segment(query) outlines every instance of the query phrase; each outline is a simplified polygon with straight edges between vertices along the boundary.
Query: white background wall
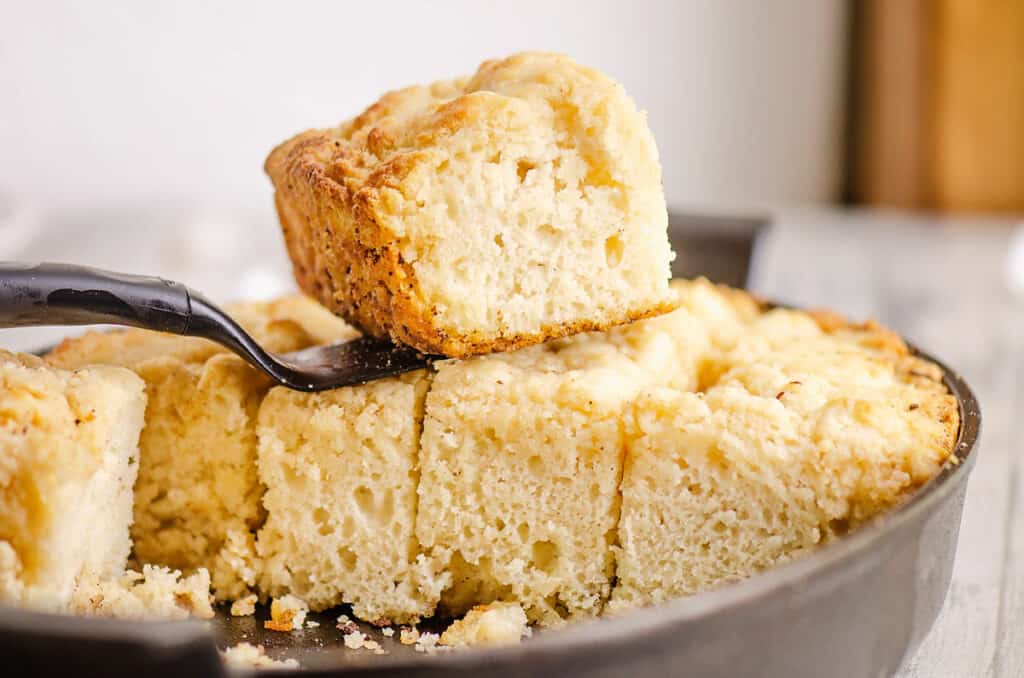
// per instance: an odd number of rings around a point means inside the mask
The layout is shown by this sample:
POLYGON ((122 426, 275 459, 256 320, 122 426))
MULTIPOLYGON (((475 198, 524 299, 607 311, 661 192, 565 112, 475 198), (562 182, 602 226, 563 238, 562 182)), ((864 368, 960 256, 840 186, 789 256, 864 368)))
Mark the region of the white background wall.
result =
POLYGON ((620 79, 648 114, 661 148, 669 204, 734 207, 828 201, 835 196, 840 180, 841 99, 846 13, 844 0, 563 1, 337 2, 35 2, 0 0, 0 192, 20 203, 53 208, 150 204, 270 209, 270 190, 260 165, 273 144, 307 127, 333 124, 356 113, 384 90, 472 71, 480 60, 525 49, 546 48, 565 52, 620 79))

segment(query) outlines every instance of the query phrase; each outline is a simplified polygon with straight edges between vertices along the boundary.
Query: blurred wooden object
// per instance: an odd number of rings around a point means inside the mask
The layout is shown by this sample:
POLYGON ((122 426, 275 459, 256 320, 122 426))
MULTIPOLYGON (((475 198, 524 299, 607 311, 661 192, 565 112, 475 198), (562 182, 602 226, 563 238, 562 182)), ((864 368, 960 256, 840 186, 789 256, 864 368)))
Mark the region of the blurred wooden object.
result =
POLYGON ((1020 0, 942 0, 936 34, 936 84, 934 105, 935 125, 935 200, 938 207, 954 210, 1008 211, 1024 209, 1024 3, 1020 0))
POLYGON ((929 198, 927 170, 929 136, 928 115, 929 39, 929 0, 864 0, 856 5, 856 55, 852 75, 853 113, 851 181, 851 197, 854 202, 912 208, 926 205, 929 198))
POLYGON ((850 196, 854 201, 875 205, 965 211, 1024 212, 1024 0, 865 0, 857 5, 855 66, 853 72, 854 125, 852 130, 850 196))

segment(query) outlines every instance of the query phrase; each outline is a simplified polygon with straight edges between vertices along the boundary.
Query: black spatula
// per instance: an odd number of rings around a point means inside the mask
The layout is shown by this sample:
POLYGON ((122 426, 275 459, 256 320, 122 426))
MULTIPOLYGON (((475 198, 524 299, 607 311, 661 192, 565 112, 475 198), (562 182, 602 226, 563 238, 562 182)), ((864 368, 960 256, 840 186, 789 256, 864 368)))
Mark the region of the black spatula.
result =
POLYGON ((362 337, 350 341, 282 354, 268 352, 219 308, 183 284, 154 277, 116 273, 87 267, 55 263, 30 264, 0 261, 0 327, 106 324, 125 325, 175 334, 206 338, 225 346, 284 386, 300 391, 319 391, 366 382, 422 368, 435 358, 373 337, 362 337))

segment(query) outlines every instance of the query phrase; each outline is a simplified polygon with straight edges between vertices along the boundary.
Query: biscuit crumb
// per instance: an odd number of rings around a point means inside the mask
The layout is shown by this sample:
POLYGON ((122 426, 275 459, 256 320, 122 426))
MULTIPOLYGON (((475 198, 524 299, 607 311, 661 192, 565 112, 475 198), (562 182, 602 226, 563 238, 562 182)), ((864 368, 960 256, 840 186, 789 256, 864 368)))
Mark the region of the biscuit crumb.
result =
POLYGON ((221 652, 222 659, 225 664, 233 668, 288 669, 299 668, 299 662, 294 659, 277 660, 266 655, 264 646, 243 642, 226 649, 221 652))
POLYGON ((518 603, 510 602, 495 602, 490 604, 477 606, 471 609, 463 618, 452 623, 439 638, 440 645, 459 647, 508 645, 519 643, 523 637, 531 635, 531 630, 527 624, 526 614, 518 603))
POLYGON ((255 610, 255 605, 257 601, 257 597, 254 593, 232 602, 230 609, 230 614, 237 617, 254 615, 255 610))
POLYGON ((269 630, 284 632, 301 629, 308 612, 308 605, 302 600, 290 594, 273 600, 271 607, 271 619, 264 622, 264 627, 269 630))
POLYGON ((357 650, 362 649, 372 651, 376 654, 387 654, 387 651, 383 649, 377 641, 371 639, 365 634, 358 630, 345 634, 344 643, 348 649, 357 650))
POLYGON ((432 653, 439 650, 446 650, 451 648, 439 646, 440 634, 429 632, 424 632, 419 635, 414 647, 415 651, 420 652, 432 653))
POLYGON ((359 626, 354 622, 344 622, 336 624, 336 628, 344 635, 346 635, 354 633, 359 632, 359 626))
POLYGON ((74 591, 68 610, 78 614, 126 618, 158 618, 181 619, 189 617, 211 618, 215 615, 211 603, 209 573, 203 568, 185 577, 180 571, 146 564, 141 571, 128 570, 120 577, 100 580, 93 577, 83 577, 74 591))

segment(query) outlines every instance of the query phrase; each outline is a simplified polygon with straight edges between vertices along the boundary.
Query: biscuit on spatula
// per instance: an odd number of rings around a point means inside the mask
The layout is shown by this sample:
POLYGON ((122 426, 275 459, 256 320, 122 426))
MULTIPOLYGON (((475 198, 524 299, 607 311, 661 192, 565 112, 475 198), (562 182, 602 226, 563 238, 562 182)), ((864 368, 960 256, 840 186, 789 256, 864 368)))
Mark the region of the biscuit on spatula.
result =
POLYGON ((584 331, 600 330, 671 310, 674 301, 668 287, 672 254, 667 236, 667 215, 656 146, 645 119, 619 83, 566 57, 548 53, 526 53, 483 63, 473 76, 390 92, 355 118, 334 128, 307 131, 278 146, 265 165, 275 187, 277 208, 297 281, 304 291, 364 331, 428 353, 458 357, 509 350, 584 331))

